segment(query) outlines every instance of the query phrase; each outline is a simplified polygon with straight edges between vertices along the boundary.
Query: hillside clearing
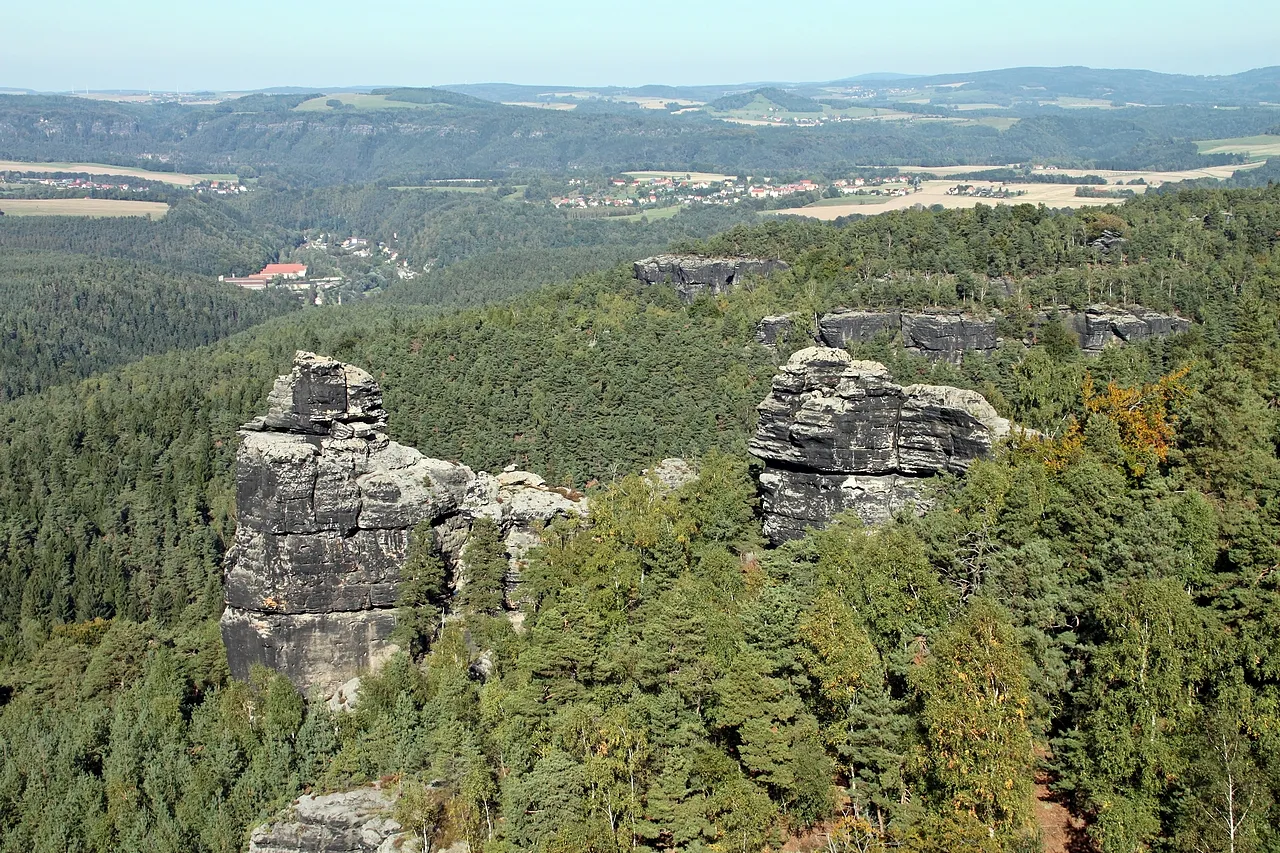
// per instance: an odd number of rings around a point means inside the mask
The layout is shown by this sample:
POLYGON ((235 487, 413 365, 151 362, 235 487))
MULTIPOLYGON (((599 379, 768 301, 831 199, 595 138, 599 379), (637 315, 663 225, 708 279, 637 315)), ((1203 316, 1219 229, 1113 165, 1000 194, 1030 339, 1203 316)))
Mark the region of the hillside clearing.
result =
POLYGON ((1280 156, 1280 135, 1269 135, 1198 141, 1196 144, 1201 154, 1243 154, 1250 157, 1280 156))

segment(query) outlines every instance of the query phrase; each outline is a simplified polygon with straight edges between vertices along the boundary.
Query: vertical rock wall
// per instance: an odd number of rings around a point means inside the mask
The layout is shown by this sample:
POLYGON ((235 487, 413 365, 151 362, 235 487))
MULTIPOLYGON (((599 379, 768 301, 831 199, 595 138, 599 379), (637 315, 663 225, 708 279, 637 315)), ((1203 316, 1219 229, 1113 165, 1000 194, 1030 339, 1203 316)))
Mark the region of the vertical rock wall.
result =
POLYGON ((876 362, 853 360, 845 350, 826 347, 813 347, 796 352, 773 379, 771 392, 759 406, 759 425, 749 449, 766 463, 760 479, 766 535, 776 543, 801 536, 806 528, 824 526, 837 513, 851 510, 867 522, 880 522, 921 497, 919 487, 926 479, 942 472, 964 472, 973 460, 989 453, 995 443, 1008 434, 1011 426, 976 392, 943 386, 913 385, 903 388, 892 381, 886 367, 876 362))

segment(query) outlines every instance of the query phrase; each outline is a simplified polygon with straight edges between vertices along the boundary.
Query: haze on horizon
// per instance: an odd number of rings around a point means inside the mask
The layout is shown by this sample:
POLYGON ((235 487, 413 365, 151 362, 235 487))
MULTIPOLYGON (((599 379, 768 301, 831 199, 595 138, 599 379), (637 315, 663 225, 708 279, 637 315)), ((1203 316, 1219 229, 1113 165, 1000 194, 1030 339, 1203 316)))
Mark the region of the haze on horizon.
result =
POLYGON ((825 81, 875 72, 941 74, 1030 65, 1135 68, 1182 74, 1228 74, 1280 63, 1280 4, 1227 0, 1210 7, 1185 1, 1136 0, 1126 4, 1083 0, 1066 13, 1061 6, 1009 2, 959 3, 931 0, 837 6, 818 0, 795 0, 781 13, 775 4, 710 0, 694 5, 673 0, 652 0, 638 19, 633 8, 575 0, 552 0, 540 6, 499 0, 470 4, 417 4, 400 0, 361 9, 331 0, 283 0, 269 4, 231 0, 212 7, 139 0, 110 5, 82 0, 52 0, 11 9, 5 15, 9 38, 0 61, 0 86, 48 91, 129 89, 235 91, 279 86, 432 85, 486 82, 584 85, 701 84, 755 81, 825 81))

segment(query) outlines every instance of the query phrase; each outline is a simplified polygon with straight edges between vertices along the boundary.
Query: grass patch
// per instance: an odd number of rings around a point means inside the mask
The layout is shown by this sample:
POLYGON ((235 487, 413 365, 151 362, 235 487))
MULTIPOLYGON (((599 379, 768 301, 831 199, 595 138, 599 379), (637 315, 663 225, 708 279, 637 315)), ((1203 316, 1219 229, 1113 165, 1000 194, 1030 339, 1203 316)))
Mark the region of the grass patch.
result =
POLYGON ((1280 156, 1280 136, 1272 135, 1258 135, 1258 136, 1198 141, 1196 143, 1200 154, 1243 154, 1249 157, 1264 158, 1270 156, 1280 156))

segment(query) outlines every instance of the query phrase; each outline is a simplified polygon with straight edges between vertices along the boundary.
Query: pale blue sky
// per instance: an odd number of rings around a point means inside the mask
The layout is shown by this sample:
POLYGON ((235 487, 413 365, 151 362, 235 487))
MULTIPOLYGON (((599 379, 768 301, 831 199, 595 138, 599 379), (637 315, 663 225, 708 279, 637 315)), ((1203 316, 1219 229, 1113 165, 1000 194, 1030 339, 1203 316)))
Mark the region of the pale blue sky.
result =
POLYGON ((1280 62, 1280 3, 1273 0, 1075 0, 1071 2, 900 0, 872 3, 843 0, 788 0, 768 3, 743 0, 652 0, 624 3, 575 0, 363 3, 322 0, 224 0, 214 3, 179 0, 10 0, 0 19, 0 85, 62 91, 70 88, 239 89, 273 86, 418 85, 496 81, 547 84, 725 83, 764 80, 826 80, 875 71, 942 73, 1026 65, 1090 65, 1201 74, 1230 73, 1280 62))

